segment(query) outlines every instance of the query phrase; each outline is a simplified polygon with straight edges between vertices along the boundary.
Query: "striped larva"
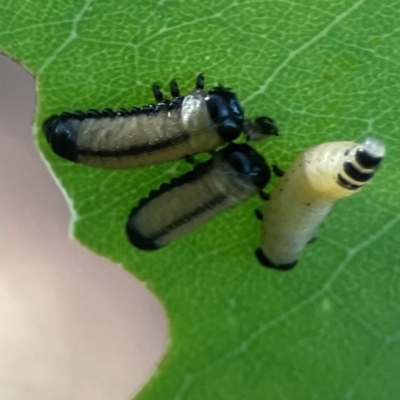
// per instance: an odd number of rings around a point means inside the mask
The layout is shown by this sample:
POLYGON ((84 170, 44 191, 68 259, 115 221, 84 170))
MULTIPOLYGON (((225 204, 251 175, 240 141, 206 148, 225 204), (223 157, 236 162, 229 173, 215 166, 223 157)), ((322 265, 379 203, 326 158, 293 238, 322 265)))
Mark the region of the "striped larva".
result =
POLYGON ((256 252, 257 259, 267 267, 283 270, 288 270, 294 267, 308 242, 314 239, 320 224, 329 213, 335 201, 341 198, 349 196, 360 191, 365 184, 372 178, 385 153, 385 145, 376 139, 368 138, 361 144, 350 142, 330 142, 319 145, 308 150, 296 159, 272 193, 264 209, 261 246, 256 252))
POLYGON ((134 107, 130 110, 122 109, 115 111, 108 109, 102 111, 90 110, 86 113, 79 111, 52 116, 45 121, 43 128, 47 139, 53 151, 59 156, 74 162, 101 168, 130 168, 141 167, 175 160, 198 153, 210 151, 239 137, 242 131, 249 132, 248 137, 257 140, 268 135, 277 134, 277 128, 273 120, 266 117, 260 117, 254 123, 244 120, 244 111, 234 92, 221 86, 217 86, 205 93, 204 88, 204 77, 201 73, 197 78, 195 90, 185 96, 180 96, 179 88, 175 80, 170 82, 172 100, 165 99, 158 85, 154 84, 152 88, 157 104, 152 104, 141 107, 134 107))
POLYGON ((246 200, 261 190, 270 181, 270 170, 264 158, 248 145, 232 143, 216 153, 210 160, 195 166, 193 170, 177 178, 173 179, 170 183, 161 185, 160 189, 151 192, 147 198, 142 199, 130 214, 126 227, 128 237, 133 245, 143 250, 155 250, 164 246, 199 226, 225 210, 235 206, 241 202, 246 200))

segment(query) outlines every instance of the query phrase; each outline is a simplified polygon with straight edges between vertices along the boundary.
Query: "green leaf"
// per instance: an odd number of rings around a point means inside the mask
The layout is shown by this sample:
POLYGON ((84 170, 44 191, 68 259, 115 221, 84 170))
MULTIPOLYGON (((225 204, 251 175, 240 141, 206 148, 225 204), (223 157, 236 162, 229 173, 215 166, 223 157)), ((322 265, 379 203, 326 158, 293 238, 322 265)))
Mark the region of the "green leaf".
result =
POLYGON ((400 326, 399 245, 400 229, 399 192, 400 172, 396 162, 400 157, 399 72, 400 58, 399 1, 247 1, 127 1, 86 0, 80 1, 0 0, 0 49, 22 63, 37 76, 38 106, 35 127, 40 148, 73 203, 76 214, 74 229, 76 237, 89 248, 123 265, 150 286, 164 304, 170 321, 171 346, 156 375, 138 396, 140 400, 248 399, 287 400, 331 399, 396 400, 400 389, 400 326), (299 152, 314 144, 330 140, 359 140, 369 132, 385 141, 389 155, 372 183, 359 194, 338 203, 322 228, 316 244, 308 247, 297 268, 288 274, 260 268, 253 253, 259 241, 260 227, 252 212, 262 202, 255 198, 229 211, 161 251, 152 253, 140 252, 129 245, 123 229, 130 209, 148 192, 188 169, 183 161, 129 171, 103 171, 72 164, 51 154, 39 126, 47 116, 67 110, 142 105, 152 101, 150 86, 155 80, 166 87, 171 78, 178 79, 183 93, 192 89, 198 72, 205 72, 208 87, 219 82, 234 88, 250 116, 268 114, 278 121, 282 136, 256 146, 269 160, 285 169, 299 152))

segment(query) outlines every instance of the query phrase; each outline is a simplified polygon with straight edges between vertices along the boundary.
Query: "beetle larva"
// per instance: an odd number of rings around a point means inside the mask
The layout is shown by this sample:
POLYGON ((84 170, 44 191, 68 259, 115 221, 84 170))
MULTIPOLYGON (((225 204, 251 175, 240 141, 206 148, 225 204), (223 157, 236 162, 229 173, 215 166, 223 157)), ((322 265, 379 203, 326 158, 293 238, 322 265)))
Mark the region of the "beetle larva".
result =
POLYGON ((210 160, 195 166, 193 170, 161 186, 159 190, 151 192, 147 198, 141 200, 136 208, 132 210, 126 226, 129 239, 134 246, 144 250, 154 250, 164 246, 199 226, 225 210, 232 207, 249 198, 262 189, 270 181, 270 170, 264 158, 248 145, 232 143, 216 153, 210 160))
POLYGON ((274 190, 265 206, 262 231, 261 248, 257 249, 256 256, 261 263, 268 267, 283 270, 288 270, 294 267, 308 242, 312 241, 316 234, 320 224, 329 213, 335 201, 341 198, 349 196, 360 191, 364 185, 372 178, 385 153, 385 145, 376 139, 368 138, 361 144, 350 142, 330 142, 319 145, 308 150, 297 158, 274 190))
POLYGON ((106 109, 102 111, 90 110, 86 113, 79 111, 53 116, 46 120, 43 127, 47 140, 56 154, 71 161, 94 167, 109 168, 130 168, 146 166, 175 160, 198 153, 210 151, 237 138, 244 129, 249 131, 251 136, 258 138, 278 133, 276 126, 272 119, 258 120, 254 124, 247 120, 244 128, 244 111, 234 92, 221 86, 215 87, 208 92, 204 92, 204 76, 199 74, 196 81, 196 89, 186 96, 181 96, 175 79, 170 83, 172 100, 165 99, 158 85, 154 84, 152 88, 157 104, 152 104, 141 107, 133 107, 130 111, 123 109, 116 111, 106 109))

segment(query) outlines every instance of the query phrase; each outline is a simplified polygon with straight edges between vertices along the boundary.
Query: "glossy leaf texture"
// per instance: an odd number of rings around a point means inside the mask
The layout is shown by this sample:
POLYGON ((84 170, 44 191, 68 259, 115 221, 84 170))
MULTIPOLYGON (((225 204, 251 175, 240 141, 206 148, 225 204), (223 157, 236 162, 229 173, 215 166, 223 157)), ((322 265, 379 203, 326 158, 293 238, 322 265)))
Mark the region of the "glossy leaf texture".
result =
POLYGON ((400 159, 399 71, 400 59, 400 1, 375 2, 366 0, 262 1, 127 1, 86 0, 82 1, 0 0, 0 49, 28 68, 37 77, 38 105, 35 123, 36 141, 75 208, 74 233, 85 246, 119 263, 149 285, 163 303, 170 321, 171 346, 157 373, 137 397, 141 400, 175 399, 330 400, 396 400, 400 391, 400 254, 400 171, 396 161, 400 159), (64 111, 128 107, 153 102, 150 86, 155 80, 167 91, 169 79, 176 78, 185 93, 192 89, 198 72, 205 72, 207 87, 221 83, 234 89, 244 104, 248 116, 271 115, 279 124, 281 136, 255 146, 273 163, 285 169, 299 153, 312 145, 331 140, 360 140, 368 134, 382 139, 387 144, 387 157, 376 177, 361 193, 339 202, 323 225, 316 243, 308 247, 297 268, 288 274, 261 268, 254 256, 261 228, 252 211, 263 203, 256 197, 219 217, 161 251, 146 253, 130 247, 123 228, 130 209, 148 192, 190 168, 184 161, 128 171, 96 170, 64 161, 51 154, 40 127, 46 116, 64 111))

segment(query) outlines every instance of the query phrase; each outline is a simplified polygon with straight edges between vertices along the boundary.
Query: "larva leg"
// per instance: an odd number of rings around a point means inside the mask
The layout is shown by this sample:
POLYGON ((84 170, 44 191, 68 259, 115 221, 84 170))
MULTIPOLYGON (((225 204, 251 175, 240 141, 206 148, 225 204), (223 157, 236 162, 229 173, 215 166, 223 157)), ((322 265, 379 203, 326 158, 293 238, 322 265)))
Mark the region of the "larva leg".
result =
POLYGON ((276 123, 272 118, 266 116, 262 116, 255 119, 254 123, 257 124, 258 128, 261 132, 263 134, 268 136, 271 135, 279 136, 279 132, 278 127, 276 123))
POLYGON ((268 193, 261 191, 259 191, 259 195, 262 200, 267 201, 270 199, 270 195, 268 193))
POLYGON ((262 116, 255 119, 254 122, 248 119, 245 120, 244 123, 243 131, 246 137, 246 141, 259 141, 269 137, 273 135, 278 136, 278 128, 274 120, 266 116, 262 116))
POLYGON ((153 94, 156 101, 158 103, 162 102, 162 101, 164 98, 159 86, 157 84, 153 84, 152 87, 153 94))
POLYGON ((263 216, 262 212, 258 209, 256 209, 255 208, 254 213, 257 219, 261 221, 263 220, 263 216))
POLYGON ((196 79, 196 89, 199 90, 203 90, 204 88, 204 73, 203 75, 202 73, 198 75, 196 79))
POLYGON ((175 98, 180 97, 180 93, 178 85, 175 79, 173 79, 170 83, 170 90, 172 98, 175 98))
POLYGON ((274 174, 278 177, 283 177, 285 173, 280 167, 274 164, 272 167, 274 174))

